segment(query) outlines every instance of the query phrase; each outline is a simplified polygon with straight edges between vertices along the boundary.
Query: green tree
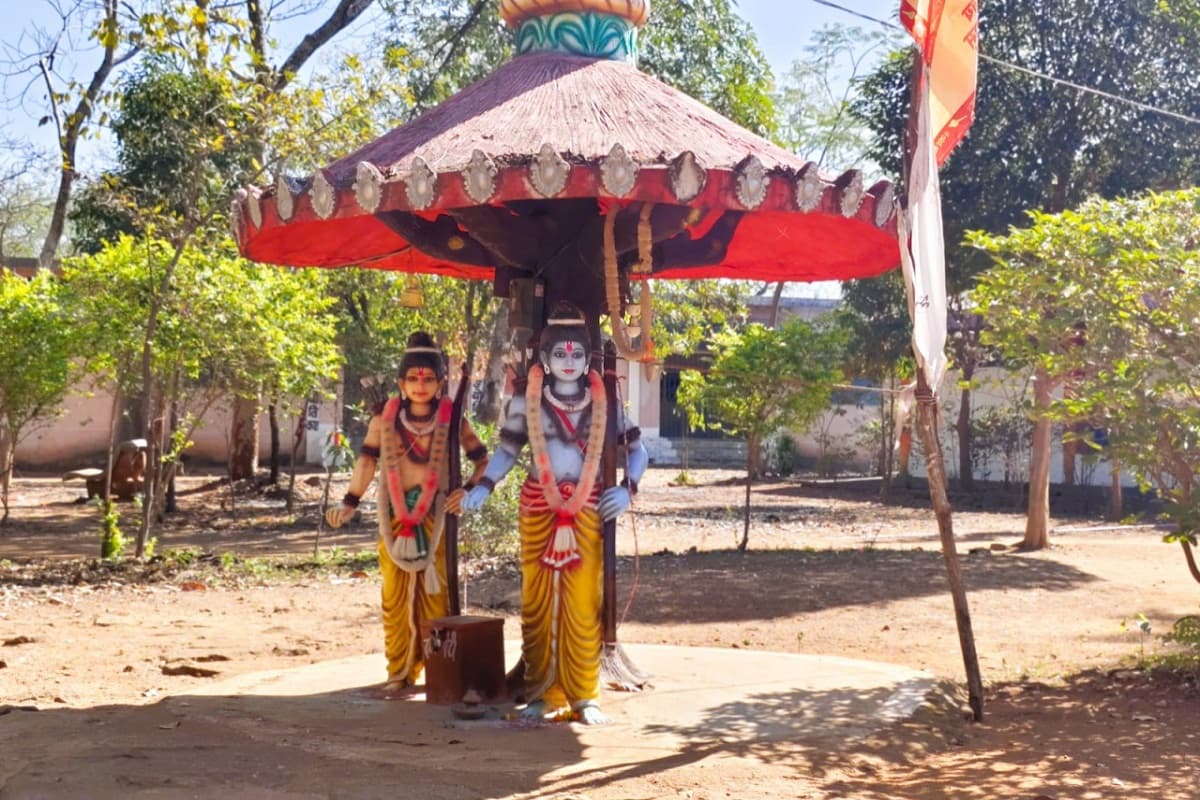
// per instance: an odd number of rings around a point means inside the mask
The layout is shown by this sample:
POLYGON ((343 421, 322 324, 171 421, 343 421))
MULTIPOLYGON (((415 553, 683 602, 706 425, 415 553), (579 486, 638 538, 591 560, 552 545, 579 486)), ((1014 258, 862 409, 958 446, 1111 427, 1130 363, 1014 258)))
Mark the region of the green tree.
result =
POLYGON ((62 305, 59 284, 48 272, 27 280, 7 270, 0 269, 0 499, 3 509, 0 525, 9 518, 9 493, 15 450, 20 441, 42 421, 57 413, 68 388, 72 374, 68 363, 76 351, 78 332, 70 323, 62 305))
POLYGON ((116 165, 78 194, 71 215, 76 252, 95 253, 124 234, 142 236, 151 225, 163 231, 167 220, 180 221, 193 212, 186 204, 211 207, 228 202, 232 177, 248 174, 255 153, 232 133, 248 126, 251 121, 239 105, 228 101, 225 84, 211 72, 181 72, 163 61, 155 61, 130 74, 121 85, 122 90, 111 113, 117 156, 116 165), (205 150, 203 160, 194 159, 197 148, 205 150))
POLYGON ((0 184, 4 189, 0 196, 0 265, 6 257, 31 257, 37 255, 41 235, 49 221, 51 200, 39 180, 43 167, 38 158, 17 143, 0 137, 0 184))
POLYGON ((63 279, 76 299, 73 324, 85 341, 80 351, 91 358, 96 370, 113 381, 121 395, 150 397, 149 424, 142 424, 155 457, 149 464, 143 518, 151 519, 161 511, 161 500, 180 457, 207 411, 218 401, 265 384, 284 409, 294 410, 309 395, 335 378, 340 361, 335 341, 336 326, 327 309, 334 301, 323 290, 321 274, 276 270, 239 260, 228 243, 225 250, 193 248, 181 251, 169 243, 125 236, 93 255, 66 260, 63 279), (174 262, 169 282, 159 280, 174 262), (147 352, 150 356, 148 371, 141 368, 147 352), (153 327, 149 309, 157 308, 153 327))
POLYGON ((895 50, 899 45, 897 34, 838 25, 827 25, 813 33, 800 58, 781 79, 775 102, 781 122, 778 138, 782 145, 821 167, 862 168, 874 172, 879 168, 867 160, 872 144, 872 132, 852 110, 852 101, 872 61, 888 50, 895 50))
MULTIPOLYGON (((967 291, 990 261, 963 243, 966 231, 979 230, 997 234, 1022 221, 1027 210, 1063 211, 1093 194, 1116 198, 1143 190, 1182 187, 1200 182, 1200 144, 1188 122, 1048 81, 989 60, 980 61, 976 116, 970 134, 940 171, 947 251, 947 284, 951 296, 967 291)), ((980 38, 987 56, 1160 108, 1186 113, 1200 106, 1200 2, 1102 4, 1099 0, 1072 0, 1055 5, 1053 14, 1035 0, 998 0, 980 4, 980 38)), ((870 156, 891 175, 900 175, 909 97, 910 53, 898 52, 885 61, 864 83, 852 110, 875 134, 870 156)), ((971 337, 952 338, 953 362, 966 371, 983 356, 971 337)), ((1037 437, 1032 462, 1048 458, 1049 431, 1037 437)), ((960 454, 969 470, 968 426, 959 426, 960 454)), ((1064 447, 1064 472, 1071 480, 1073 446, 1064 447)), ((1033 473, 1048 476, 1048 467, 1034 466, 1033 473)), ((1043 496, 1043 487, 1034 486, 1030 498, 1043 496)))
POLYGON ((842 371, 835 365, 841 362, 844 337, 837 327, 813 325, 795 317, 774 330, 754 323, 739 331, 726 330, 713 337, 711 366, 706 373, 686 372, 682 375, 678 399, 694 424, 719 429, 745 438, 747 445, 747 475, 744 529, 738 550, 745 550, 748 545, 751 483, 758 475, 762 442, 779 430, 807 428, 829 404, 833 384, 842 379, 842 371))
MULTIPOLYGON (((286 0, 268 5, 256 0, 232 4, 214 4, 209 0, 137 0, 127 3, 106 0, 89 3, 52 4, 51 12, 58 15, 60 24, 29 29, 13 47, 13 74, 25 73, 45 86, 47 106, 43 123, 52 126, 58 170, 58 186, 39 259, 48 267, 58 252, 76 181, 81 172, 76 158, 79 144, 105 126, 110 109, 122 91, 114 85, 129 67, 138 65, 141 59, 167 59, 176 65, 205 64, 230 85, 241 82, 256 87, 246 107, 269 118, 277 116, 274 100, 283 96, 297 74, 316 54, 371 7, 375 0, 286 0), (287 55, 273 53, 272 24, 322 9, 329 10, 287 55), (79 61, 96 64, 85 79, 60 73, 54 65, 79 61)), ((250 126, 251 139, 266 130, 266 126, 250 126)))
MULTIPOLYGON (((348 139, 369 137, 377 123, 369 110, 387 82, 373 80, 374 74, 351 55, 328 75, 319 72, 307 86, 294 82, 294 73, 319 48, 370 4, 369 0, 340 0, 325 25, 304 40, 279 66, 273 66, 268 33, 270 20, 257 2, 236 7, 229 13, 209 13, 208 3, 167 0, 139 17, 132 30, 147 52, 107 107, 118 139, 118 159, 113 169, 94 182, 81 202, 77 218, 84 248, 93 251, 124 231, 171 241, 178 257, 167 262, 152 297, 164 298, 177 264, 189 248, 228 249, 227 212, 230 195, 238 184, 259 180, 270 164, 288 163, 294 168, 307 168, 348 139)), ((235 405, 231 465, 235 477, 250 477, 256 468, 260 398, 271 391, 268 380, 255 391, 239 388, 235 405)), ((152 303, 147 309, 146 342, 151 342, 160 309, 152 303)), ((153 399, 142 392, 142 425, 151 425, 153 399)), ((148 372, 152 355, 144 353, 142 389, 154 388, 148 372)), ((278 432, 273 428, 273 453, 278 452, 278 432)), ((271 10, 283 14, 287 4, 271 10)))
MULTIPOLYGON (((896 270, 874 279, 849 281, 843 285, 843 304, 836 313, 837 323, 846 333, 847 339, 845 369, 849 374, 868 379, 887 389, 894 390, 912 375, 911 322, 904 294, 903 279, 896 270)), ((890 484, 894 441, 895 395, 893 390, 879 406, 880 413, 875 463, 883 482, 881 491, 886 494, 890 484)))
MULTIPOLYGON (((1171 537, 1183 543, 1193 575, 1200 580, 1191 552, 1200 524, 1200 393, 1200 347, 1200 259, 1195 248, 1200 234, 1200 189, 1113 201, 1093 198, 1074 211, 1030 213, 1030 225, 1001 236, 974 234, 970 242, 995 259, 997 265, 982 275, 973 297, 988 323, 984 341, 999 348, 1010 365, 1031 367, 1037 376, 1035 392, 1038 396, 1036 436, 1043 435, 1052 420, 1107 430, 1106 455, 1165 497, 1179 530, 1171 537), (1050 392, 1066 375, 1071 377, 1071 391, 1056 401, 1050 392)), ((1045 547, 1047 519, 1029 519, 1024 546, 1045 547)), ((1036 506, 1045 513, 1045 498, 1036 506)))

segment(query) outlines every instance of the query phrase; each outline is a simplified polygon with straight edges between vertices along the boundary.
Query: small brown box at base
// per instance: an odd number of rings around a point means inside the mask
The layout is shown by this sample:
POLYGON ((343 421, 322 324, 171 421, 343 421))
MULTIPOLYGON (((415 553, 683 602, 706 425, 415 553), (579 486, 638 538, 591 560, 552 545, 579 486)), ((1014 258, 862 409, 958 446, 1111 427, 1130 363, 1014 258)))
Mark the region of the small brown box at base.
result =
POLYGON ((461 615, 436 618, 421 622, 421 634, 425 659, 425 687, 426 701, 431 704, 450 705, 462 702, 465 694, 470 690, 477 692, 485 704, 506 699, 504 660, 503 618, 461 615))

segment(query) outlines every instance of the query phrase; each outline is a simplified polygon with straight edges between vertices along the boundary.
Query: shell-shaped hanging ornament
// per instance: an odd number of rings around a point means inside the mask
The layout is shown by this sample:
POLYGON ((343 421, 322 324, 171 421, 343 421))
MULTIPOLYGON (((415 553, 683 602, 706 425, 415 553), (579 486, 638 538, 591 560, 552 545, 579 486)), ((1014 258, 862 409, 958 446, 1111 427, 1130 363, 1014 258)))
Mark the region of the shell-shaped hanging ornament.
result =
POLYGON ((382 172, 374 165, 365 161, 360 161, 356 167, 356 179, 353 187, 358 205, 367 213, 375 213, 381 204, 384 179, 382 172))
POLYGON ((626 196, 634 187, 639 169, 638 165, 630 158, 621 144, 617 143, 613 146, 608 155, 601 160, 600 166, 602 183, 606 191, 615 196, 620 197, 626 196))
POLYGON ((286 222, 291 219, 294 213, 294 203, 295 199, 290 184, 290 182, 284 174, 280 173, 277 177, 275 182, 276 190, 276 208, 279 218, 286 222))
POLYGON ((326 219, 331 217, 335 209, 335 190, 322 171, 318 170, 313 177, 309 192, 313 209, 319 218, 326 219))
POLYGON ((560 156, 557 150, 551 144, 547 143, 542 145, 541 149, 530 165, 530 179, 538 193, 547 198, 556 196, 565 188, 570 170, 570 164, 560 156))
POLYGON ((498 170, 495 164, 483 151, 476 149, 462 173, 465 189, 468 195, 476 202, 482 204, 492 197, 495 191, 496 181, 498 170))
POLYGON ((238 189, 234 197, 231 202, 230 215, 230 225, 232 234, 239 247, 242 241, 241 231, 244 209, 247 200, 248 194, 245 189, 238 189))
POLYGON ((825 188, 824 183, 818 174, 818 170, 814 164, 809 164, 803 170, 797 180, 795 187, 795 201, 798 208, 804 212, 811 212, 819 206, 825 188))
POLYGON ((245 199, 245 208, 250 219, 255 228, 261 228, 262 224, 262 209, 260 197, 262 193, 255 187, 248 187, 243 190, 245 199))
POLYGON ((749 156, 739 164, 735 170, 735 192, 740 203, 747 209, 755 209, 765 200, 770 180, 761 161, 756 156, 749 156))
POLYGON ((865 198, 865 191, 861 172, 857 170, 852 170, 847 172, 843 179, 847 182, 841 193, 840 207, 841 213, 846 217, 852 217, 857 213, 865 198))
POLYGON ((691 151, 685 151, 673 160, 669 168, 669 178, 672 190, 678 200, 684 203, 694 200, 703 190, 706 184, 707 174, 691 151))
POLYGON ((406 193, 410 206, 419 210, 427 209, 432 205, 436 195, 436 189, 437 175, 420 156, 413 158, 406 181, 406 193))
POLYGON ((874 221, 876 226, 882 228, 895 211, 895 193, 892 185, 888 184, 877 197, 874 212, 874 221))

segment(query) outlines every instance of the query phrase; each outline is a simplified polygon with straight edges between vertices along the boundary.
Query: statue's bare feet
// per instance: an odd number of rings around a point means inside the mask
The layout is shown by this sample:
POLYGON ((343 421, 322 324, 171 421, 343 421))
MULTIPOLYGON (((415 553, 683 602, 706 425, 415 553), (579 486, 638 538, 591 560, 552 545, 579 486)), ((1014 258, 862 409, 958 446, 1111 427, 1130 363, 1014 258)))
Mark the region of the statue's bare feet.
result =
POLYGON ((575 708, 581 722, 588 725, 605 725, 610 722, 610 718, 602 712, 597 704, 592 701, 585 701, 578 704, 575 708))
POLYGON ((390 678, 377 689, 379 695, 384 699, 392 699, 411 694, 415 691, 415 687, 412 681, 406 678, 395 677, 390 678))
POLYGON ((540 721, 544 719, 546 714, 547 706, 544 701, 536 701, 529 704, 519 712, 519 718, 526 720, 536 720, 540 721))

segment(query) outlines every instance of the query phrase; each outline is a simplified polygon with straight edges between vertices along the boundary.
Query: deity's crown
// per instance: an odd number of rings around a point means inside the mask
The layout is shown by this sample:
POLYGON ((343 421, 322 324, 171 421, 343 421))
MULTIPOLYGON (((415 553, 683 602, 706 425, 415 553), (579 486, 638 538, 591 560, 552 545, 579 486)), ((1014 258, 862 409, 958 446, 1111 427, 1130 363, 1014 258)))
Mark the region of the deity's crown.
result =
POLYGON ((587 324, 585 319, 581 318, 555 318, 547 321, 546 326, 578 327, 586 327, 587 324))
POLYGON ((624 18, 637 27, 644 25, 649 13, 650 0, 500 0, 500 13, 505 22, 512 27, 518 27, 526 19, 555 14, 592 12, 624 18))

